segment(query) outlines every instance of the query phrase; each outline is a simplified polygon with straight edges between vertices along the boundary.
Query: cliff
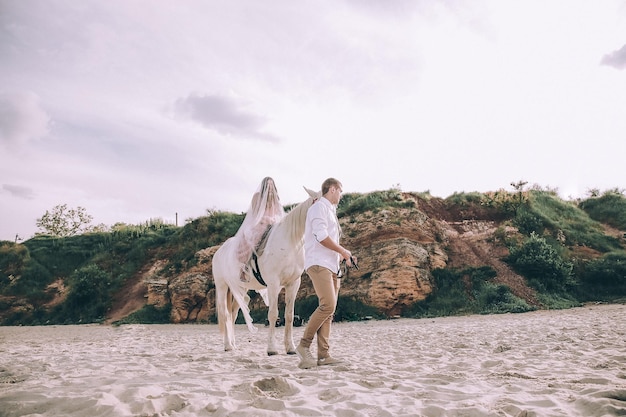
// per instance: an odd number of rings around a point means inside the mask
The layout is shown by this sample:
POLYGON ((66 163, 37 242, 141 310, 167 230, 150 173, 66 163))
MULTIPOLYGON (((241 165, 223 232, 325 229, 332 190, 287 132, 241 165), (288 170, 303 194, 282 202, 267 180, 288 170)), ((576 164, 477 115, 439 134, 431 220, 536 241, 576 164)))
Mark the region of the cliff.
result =
MULTIPOLYGON (((381 317, 529 311, 534 308, 565 308, 589 301, 618 301, 626 296, 626 197, 615 192, 575 202, 561 200, 554 192, 536 189, 527 192, 461 193, 444 199, 392 189, 364 194, 346 194, 337 211, 343 232, 342 241, 359 259, 359 269, 350 269, 342 280, 338 316, 345 319, 374 315, 381 317)), ((63 324, 101 321, 158 322, 215 322, 215 297, 211 261, 220 244, 235 233, 243 216, 231 213, 210 212, 208 216, 197 218, 182 227, 159 224, 149 224, 124 227, 107 232, 86 234, 63 238, 40 236, 20 244, 0 241, 0 323, 7 325, 34 324, 63 324)), ((296 312, 306 316, 316 301, 310 279, 304 274, 297 298, 296 312)), ((260 297, 251 294, 251 308, 259 321, 265 308, 260 297)))
MULTIPOLYGON (((426 199, 410 193, 402 193, 402 198, 414 202, 413 208, 397 207, 345 216, 340 219, 343 232, 342 242, 359 258, 359 270, 350 269, 342 281, 341 295, 355 298, 388 316, 399 315, 405 308, 427 297, 433 289, 432 270, 436 268, 454 267, 458 268, 490 266, 498 273, 495 282, 508 285, 512 293, 532 305, 539 306, 534 291, 525 284, 524 278, 515 273, 501 260, 508 253, 505 247, 495 236, 501 224, 497 221, 480 217, 489 217, 488 213, 471 212, 453 213, 437 198, 426 199)), ((171 304, 171 321, 177 323, 209 320, 215 315, 211 263, 212 256, 219 246, 214 246, 196 252, 196 265, 174 276, 168 276, 162 271, 163 259, 146 266, 135 279, 130 281, 120 292, 108 317, 109 323, 118 320, 147 303, 158 307, 171 304)), ((308 276, 304 274, 298 296, 299 300, 315 294, 308 276)), ((259 299, 253 298, 251 308, 258 308, 263 305, 259 299)), ((505 233, 516 234, 516 228, 505 228, 505 233)))

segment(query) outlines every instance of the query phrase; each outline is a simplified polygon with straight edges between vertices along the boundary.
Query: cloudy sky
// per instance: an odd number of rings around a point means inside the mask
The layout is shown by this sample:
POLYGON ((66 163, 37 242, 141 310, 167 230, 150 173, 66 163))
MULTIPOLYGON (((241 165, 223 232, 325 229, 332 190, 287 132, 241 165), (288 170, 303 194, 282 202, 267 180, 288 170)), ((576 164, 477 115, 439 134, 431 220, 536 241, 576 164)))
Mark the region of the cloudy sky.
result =
POLYGON ((446 197, 456 192, 512 190, 510 183, 521 180, 558 190, 564 198, 584 196, 589 189, 626 188, 624 163, 626 122, 626 1, 401 0, 243 1, 191 0, 0 0, 0 240, 29 239, 37 230, 35 220, 58 204, 85 208, 95 224, 138 223, 157 218, 171 223, 205 215, 208 208, 243 213, 263 176, 274 176, 284 205, 306 199, 303 186, 319 190, 322 181, 331 175, 343 181, 345 192, 367 192, 395 187, 446 197))

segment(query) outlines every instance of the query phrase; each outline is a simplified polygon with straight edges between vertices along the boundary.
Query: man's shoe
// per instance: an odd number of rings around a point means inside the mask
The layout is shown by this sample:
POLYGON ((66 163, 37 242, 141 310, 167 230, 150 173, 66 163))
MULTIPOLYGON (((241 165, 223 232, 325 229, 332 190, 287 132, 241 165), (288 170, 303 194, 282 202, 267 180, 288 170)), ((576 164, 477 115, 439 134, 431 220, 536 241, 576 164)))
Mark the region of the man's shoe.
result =
POLYGON ((328 356, 329 357, 318 359, 317 364, 318 366, 331 365, 335 365, 343 363, 343 361, 336 359, 332 357, 328 356))
POLYGON ((300 364, 298 366, 302 369, 308 369, 317 366, 317 363, 313 357, 309 349, 299 344, 296 351, 301 360, 300 364))

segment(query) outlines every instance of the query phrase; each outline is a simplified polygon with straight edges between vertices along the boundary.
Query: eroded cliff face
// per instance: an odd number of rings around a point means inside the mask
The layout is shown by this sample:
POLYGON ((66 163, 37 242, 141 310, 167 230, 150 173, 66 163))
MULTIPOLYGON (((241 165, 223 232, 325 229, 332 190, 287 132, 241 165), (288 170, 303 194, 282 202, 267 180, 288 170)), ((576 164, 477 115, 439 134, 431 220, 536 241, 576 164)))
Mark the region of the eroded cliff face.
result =
MULTIPOLYGON (((454 221, 437 206, 437 200, 429 201, 405 193, 404 198, 415 201, 415 207, 389 209, 352 216, 345 216, 340 219, 343 234, 341 243, 358 257, 359 270, 350 269, 342 280, 341 295, 353 297, 389 316, 399 315, 405 308, 426 297, 433 289, 431 270, 451 266, 461 267, 491 265, 498 271, 500 281, 512 285, 514 292, 526 299, 533 298, 522 278, 512 272, 500 259, 505 254, 493 237, 498 226, 492 221, 473 220, 462 222, 454 221)), ((215 316, 215 293, 212 274, 211 261, 218 246, 201 250, 196 254, 198 261, 195 266, 175 276, 166 276, 157 262, 140 277, 146 292, 146 303, 161 306, 171 303, 172 307, 171 320, 176 323, 212 320, 215 316)), ((315 294, 308 276, 304 272, 297 298, 302 299, 315 294)), ((261 306, 261 298, 254 298, 251 304, 252 308, 261 306)))
POLYGON ((445 248, 447 244, 446 236, 439 221, 434 221, 417 209, 390 209, 342 220, 342 228, 344 232, 342 243, 359 257, 359 270, 351 269, 343 280, 341 293, 346 296, 353 296, 366 304, 370 305, 389 316, 398 315, 405 308, 425 298, 432 290, 432 269, 446 266, 448 259, 445 248))
POLYGON ((204 249, 196 253, 198 264, 181 273, 168 277, 163 269, 165 261, 158 261, 141 276, 139 281, 145 285, 146 299, 146 304, 162 307, 171 302, 171 322, 176 323, 181 323, 201 321, 208 321, 215 312, 215 292, 213 283, 211 259, 219 246, 204 249))

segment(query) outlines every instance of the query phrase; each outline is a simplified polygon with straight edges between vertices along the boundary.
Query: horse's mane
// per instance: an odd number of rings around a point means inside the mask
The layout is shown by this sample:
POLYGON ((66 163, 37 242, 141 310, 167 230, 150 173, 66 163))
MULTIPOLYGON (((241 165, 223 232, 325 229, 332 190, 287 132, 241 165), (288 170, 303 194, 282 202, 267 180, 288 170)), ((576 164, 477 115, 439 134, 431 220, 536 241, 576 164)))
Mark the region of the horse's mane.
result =
POLYGON ((312 197, 300 203, 285 215, 282 220, 273 227, 273 229, 281 229, 286 227, 290 232, 289 237, 290 240, 294 245, 301 244, 304 236, 305 220, 308 208, 312 205, 313 201, 312 197))

